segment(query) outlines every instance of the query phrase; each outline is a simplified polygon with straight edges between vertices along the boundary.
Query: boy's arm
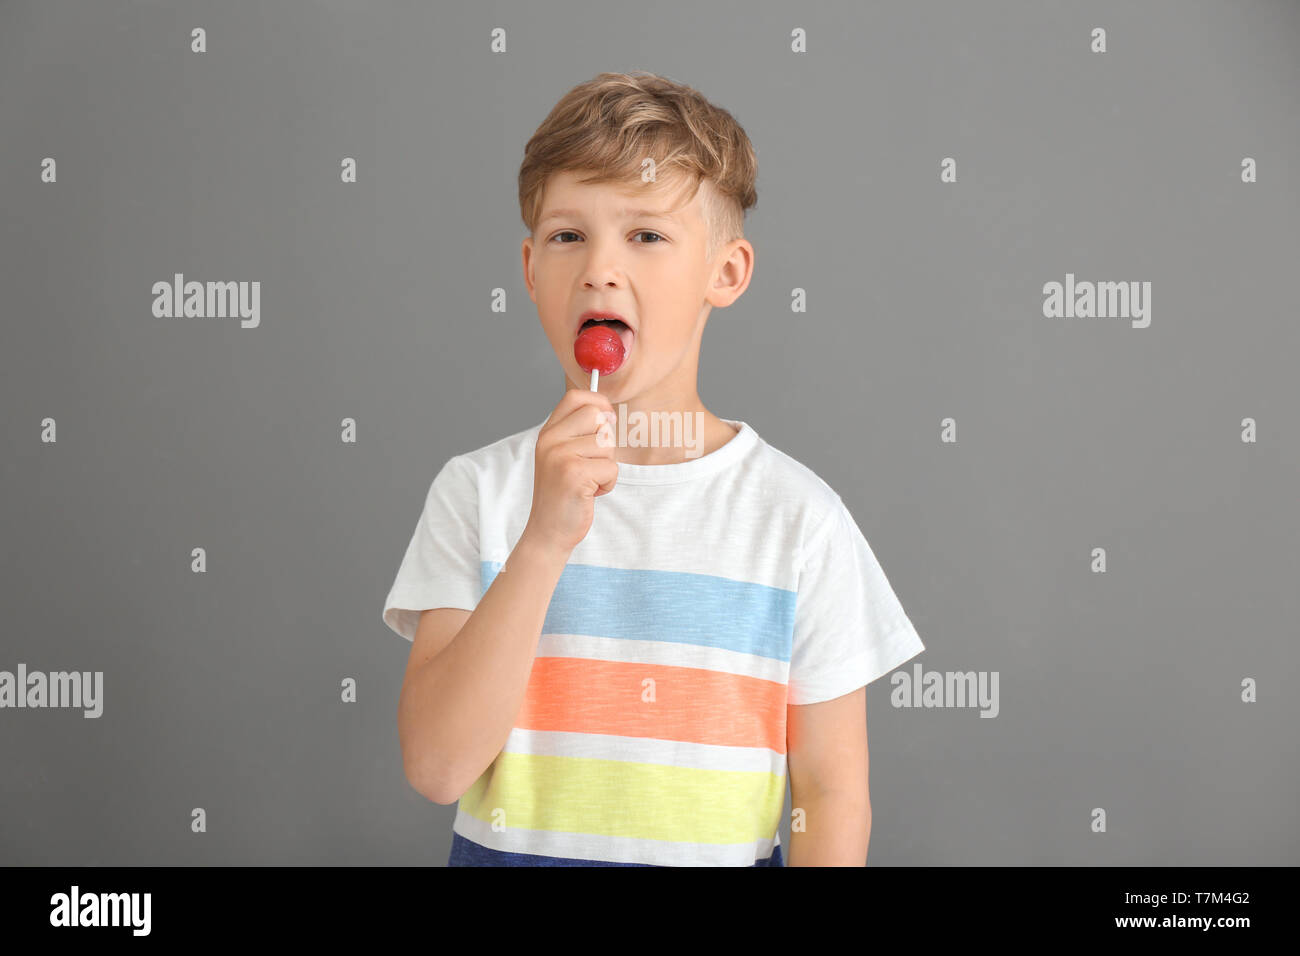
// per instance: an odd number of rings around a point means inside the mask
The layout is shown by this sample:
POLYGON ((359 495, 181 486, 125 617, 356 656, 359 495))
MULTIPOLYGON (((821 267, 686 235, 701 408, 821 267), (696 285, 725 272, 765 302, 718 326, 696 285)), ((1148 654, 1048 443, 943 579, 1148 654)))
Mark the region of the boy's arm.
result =
POLYGON ((412 648, 399 700, 398 723, 405 772, 412 786, 432 801, 443 804, 454 803, 500 753, 510 733, 524 697, 549 603, 567 560, 567 554, 532 542, 523 536, 473 612, 446 608, 423 611, 412 648))
POLYGON ((787 755, 793 809, 803 811, 803 833, 792 827, 788 866, 865 866, 870 834, 869 767, 864 686, 833 700, 787 707, 787 755))
POLYGON ((413 787, 436 803, 455 803, 502 752, 522 706, 551 598, 573 549, 584 539, 593 522, 595 499, 614 489, 618 473, 612 429, 613 408, 605 394, 570 387, 539 431, 534 452, 533 499, 528 521, 504 565, 464 621, 450 607, 422 611, 399 700, 398 723, 405 772, 413 787))

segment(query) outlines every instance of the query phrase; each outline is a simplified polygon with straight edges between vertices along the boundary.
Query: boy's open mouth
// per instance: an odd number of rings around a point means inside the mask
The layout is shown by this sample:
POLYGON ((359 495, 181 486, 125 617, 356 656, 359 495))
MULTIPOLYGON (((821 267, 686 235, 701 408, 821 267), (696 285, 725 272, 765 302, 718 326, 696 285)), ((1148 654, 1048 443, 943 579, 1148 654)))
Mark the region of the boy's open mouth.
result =
POLYGON ((580 334, 586 328, 598 325, 609 327, 619 336, 624 348, 624 366, 630 356, 635 337, 635 333, 629 325, 621 319, 606 317, 598 317, 600 313, 596 313, 582 322, 575 335, 580 334))

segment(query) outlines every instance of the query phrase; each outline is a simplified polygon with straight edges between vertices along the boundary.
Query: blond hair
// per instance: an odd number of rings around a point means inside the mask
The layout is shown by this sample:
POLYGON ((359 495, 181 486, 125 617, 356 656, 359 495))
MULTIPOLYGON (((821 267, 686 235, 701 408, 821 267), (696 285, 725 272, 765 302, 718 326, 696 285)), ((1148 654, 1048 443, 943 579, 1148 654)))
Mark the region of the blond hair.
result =
POLYGON ((726 243, 743 236, 744 211, 756 205, 757 154, 743 129, 727 111, 711 104, 696 90, 652 73, 636 71, 629 73, 602 73, 572 89, 558 102, 527 143, 518 179, 521 216, 530 233, 535 233, 546 184, 553 174, 563 171, 590 172, 580 183, 640 182, 643 159, 653 158, 657 182, 660 170, 695 178, 694 186, 684 202, 691 202, 705 180, 711 184, 702 207, 709 235, 706 257, 710 258, 726 243))

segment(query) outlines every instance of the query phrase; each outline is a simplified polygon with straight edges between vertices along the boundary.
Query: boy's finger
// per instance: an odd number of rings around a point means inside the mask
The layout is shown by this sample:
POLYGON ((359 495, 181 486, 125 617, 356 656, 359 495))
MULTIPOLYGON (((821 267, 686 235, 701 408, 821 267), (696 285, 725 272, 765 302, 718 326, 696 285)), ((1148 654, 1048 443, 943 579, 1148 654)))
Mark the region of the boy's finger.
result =
POLYGON ((596 497, 609 493, 616 486, 618 474, 617 471, 618 468, 616 460, 613 464, 613 474, 606 480, 600 482, 596 497))
POLYGON ((543 428, 553 426, 584 406, 595 406, 613 412, 613 406, 605 395, 580 389, 568 389, 544 424, 543 428))
POLYGON ((565 452, 586 459, 597 460, 602 459, 614 461, 614 444, 603 445, 599 436, 595 434, 585 434, 568 439, 561 443, 560 448, 565 452))
POLYGON ((561 441, 576 437, 593 435, 602 427, 612 427, 617 423, 617 419, 612 409, 607 410, 597 405, 585 403, 575 409, 567 416, 556 423, 552 428, 554 437, 561 441))

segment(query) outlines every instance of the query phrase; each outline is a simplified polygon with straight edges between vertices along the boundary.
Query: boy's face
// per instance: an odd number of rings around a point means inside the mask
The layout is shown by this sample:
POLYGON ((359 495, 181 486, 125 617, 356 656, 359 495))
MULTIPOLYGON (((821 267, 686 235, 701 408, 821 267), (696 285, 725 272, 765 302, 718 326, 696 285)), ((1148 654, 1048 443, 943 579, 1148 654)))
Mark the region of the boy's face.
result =
POLYGON ((702 205, 710 183, 704 182, 690 203, 682 203, 690 183, 580 184, 580 173, 564 171, 548 180, 536 231, 524 240, 522 251, 525 280, 545 332, 573 387, 589 387, 590 376, 577 364, 573 347, 588 310, 613 312, 630 327, 619 333, 626 351, 624 362, 615 372, 599 377, 599 390, 615 402, 641 397, 656 407, 669 408, 694 396, 700 336, 711 306, 728 306, 748 286, 753 250, 743 238, 726 244, 707 262, 708 229, 702 205))

